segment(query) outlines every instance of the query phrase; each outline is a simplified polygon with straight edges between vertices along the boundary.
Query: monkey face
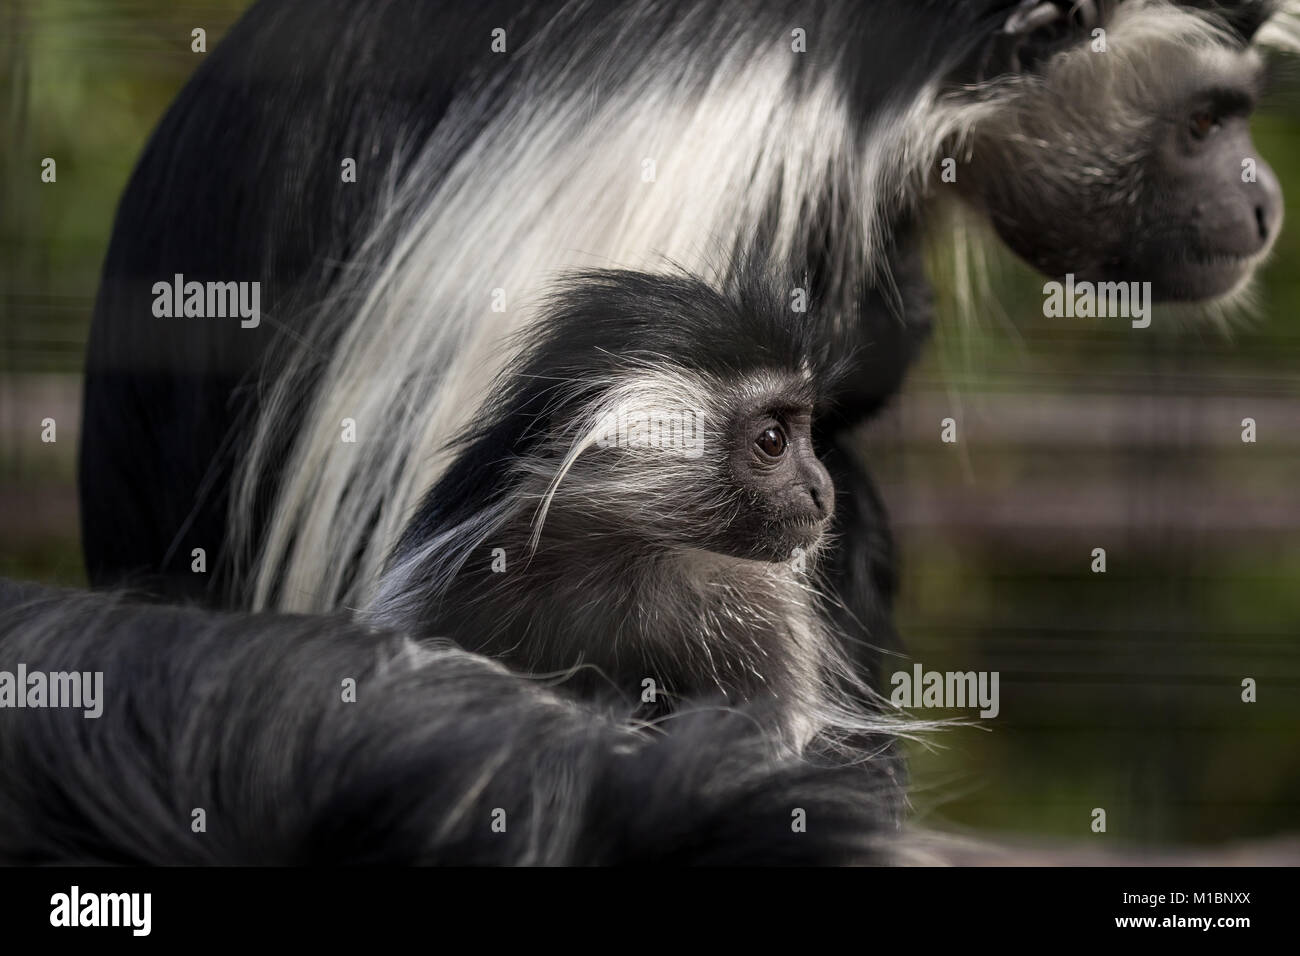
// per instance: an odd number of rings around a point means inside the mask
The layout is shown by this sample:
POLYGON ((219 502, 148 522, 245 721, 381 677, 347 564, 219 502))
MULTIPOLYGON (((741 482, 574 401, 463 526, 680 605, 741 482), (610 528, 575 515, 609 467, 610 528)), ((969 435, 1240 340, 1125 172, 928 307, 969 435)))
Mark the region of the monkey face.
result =
POLYGON ((988 138, 976 143, 970 170, 975 196, 1003 240, 1027 262, 1049 276, 1099 282, 1148 282, 1155 300, 1191 302, 1216 299, 1239 290, 1272 246, 1282 226, 1282 192, 1275 174, 1255 150, 1248 124, 1261 81, 1262 61, 1255 51, 1168 41, 1135 58, 1076 49, 1048 66, 1042 86, 1033 88, 1000 128, 984 130, 988 138))
POLYGON ((738 503, 737 512, 714 544, 714 549, 737 556, 777 562, 795 557, 798 549, 807 550, 817 546, 834 512, 834 491, 829 474, 814 453, 811 435, 811 410, 805 406, 778 407, 764 406, 738 414, 730 425, 726 465, 728 481, 734 485, 738 503))
POLYGON ((1046 222, 1051 207, 1041 205, 1035 210, 1018 208, 1014 201, 992 211, 992 219, 1004 241, 1030 263, 1054 278, 1073 272, 1077 278, 1098 281, 1150 282, 1155 299, 1167 301, 1199 301, 1222 297, 1239 288, 1270 249, 1279 232, 1283 212, 1281 187, 1271 168, 1256 152, 1249 132, 1247 96, 1242 89, 1204 89, 1185 99, 1155 123, 1147 152, 1129 170, 1118 170, 1127 206, 1103 200, 1077 214, 1046 222))
POLYGON ((1229 293, 1246 280, 1278 236, 1283 211, 1281 186, 1269 165, 1256 153, 1247 122, 1253 104, 1246 89, 1240 88, 1199 90, 1160 122, 1152 149, 1145 162, 1147 181, 1164 185, 1144 196, 1145 216, 1130 253, 1113 264, 1109 271, 1150 280, 1158 297, 1176 300, 1210 299, 1229 293))

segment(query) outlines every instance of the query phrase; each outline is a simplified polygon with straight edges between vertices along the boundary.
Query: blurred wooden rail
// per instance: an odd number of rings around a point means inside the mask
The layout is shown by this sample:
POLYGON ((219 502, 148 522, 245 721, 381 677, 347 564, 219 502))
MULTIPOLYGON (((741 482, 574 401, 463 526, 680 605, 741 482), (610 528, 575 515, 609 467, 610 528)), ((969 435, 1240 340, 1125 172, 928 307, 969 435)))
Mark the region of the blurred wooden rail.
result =
MULTIPOLYGON (((863 452, 880 485, 897 529, 940 530, 947 535, 1042 540, 1041 528, 1069 535, 1123 530, 1128 536, 1213 533, 1284 534, 1300 530, 1300 496, 1295 492, 1297 454, 1300 450, 1300 398, 1181 395, 1120 395, 1080 391, 1064 394, 983 393, 962 395, 959 411, 946 393, 909 392, 863 434, 863 452), (958 420, 960 443, 946 446, 939 441, 940 420, 950 416, 958 420), (1241 443, 1241 418, 1257 421, 1258 442, 1241 443)), ((0 529, 7 535, 66 533, 76 527, 70 485, 80 416, 80 382, 72 375, 0 375, 0 529), (57 444, 40 443, 41 420, 48 416, 58 421, 57 444)))

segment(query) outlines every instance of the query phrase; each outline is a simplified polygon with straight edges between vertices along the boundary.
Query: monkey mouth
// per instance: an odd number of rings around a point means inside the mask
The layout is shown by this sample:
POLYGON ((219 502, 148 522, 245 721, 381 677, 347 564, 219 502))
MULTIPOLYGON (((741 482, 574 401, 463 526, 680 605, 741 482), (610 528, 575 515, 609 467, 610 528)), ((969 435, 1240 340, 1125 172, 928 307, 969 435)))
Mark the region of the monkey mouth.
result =
POLYGON ((1231 295, 1250 277, 1266 253, 1243 255, 1220 253, 1196 253, 1183 257, 1161 261, 1151 272, 1154 296, 1159 301, 1188 302, 1208 301, 1231 295))
POLYGON ((799 548, 806 550, 816 546, 820 542, 827 530, 829 523, 829 519, 802 519, 787 522, 782 536, 789 545, 788 550, 799 548))
POLYGON ((769 523, 748 551, 746 557, 766 563, 784 563, 816 549, 821 543, 828 529, 829 520, 801 519, 790 519, 783 521, 769 523))
POLYGON ((1214 301, 1237 293, 1250 279, 1262 263, 1270 257, 1279 231, 1275 229, 1257 244, 1193 242, 1181 237, 1141 248, 1102 267, 1108 279, 1150 281, 1154 301, 1192 303, 1214 301), (1165 249, 1177 249, 1171 254, 1165 249))

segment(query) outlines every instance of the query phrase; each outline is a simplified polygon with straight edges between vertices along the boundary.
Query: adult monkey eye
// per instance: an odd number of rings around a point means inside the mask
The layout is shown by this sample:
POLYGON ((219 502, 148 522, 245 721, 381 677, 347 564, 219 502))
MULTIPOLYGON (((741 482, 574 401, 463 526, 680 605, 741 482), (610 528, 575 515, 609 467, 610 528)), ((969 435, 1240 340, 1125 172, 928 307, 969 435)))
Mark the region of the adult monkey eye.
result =
POLYGON ((1208 110, 1200 110, 1193 113, 1189 122, 1189 130, 1194 139, 1203 140, 1220 128, 1220 124, 1216 116, 1208 110))
POLYGON ((779 458, 787 448, 787 440, 784 431, 777 427, 769 427, 762 432, 755 441, 757 445, 763 453, 772 458, 779 458))

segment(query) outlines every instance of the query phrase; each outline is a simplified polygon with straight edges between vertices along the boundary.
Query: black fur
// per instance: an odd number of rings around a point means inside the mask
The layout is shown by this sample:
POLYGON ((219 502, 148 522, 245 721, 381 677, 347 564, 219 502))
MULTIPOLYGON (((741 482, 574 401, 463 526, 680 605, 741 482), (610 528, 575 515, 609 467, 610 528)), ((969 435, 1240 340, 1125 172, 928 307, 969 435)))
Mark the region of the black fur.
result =
POLYGON ((774 756, 749 714, 705 709, 664 722, 659 730, 631 731, 611 712, 575 705, 483 658, 448 648, 426 661, 411 660, 399 634, 370 632, 341 618, 222 614, 195 609, 138 605, 114 596, 67 592, 0 581, 0 670, 103 671, 103 714, 90 720, 79 709, 0 709, 0 862, 14 864, 823 864, 888 862, 896 857, 900 800, 885 758, 837 768, 774 756), (342 680, 356 679, 356 702, 342 702, 342 680), (206 810, 206 833, 191 830, 194 809, 206 810), (491 828, 496 808, 506 810, 506 832, 491 828), (806 812, 806 833, 793 826, 796 808, 806 812))

